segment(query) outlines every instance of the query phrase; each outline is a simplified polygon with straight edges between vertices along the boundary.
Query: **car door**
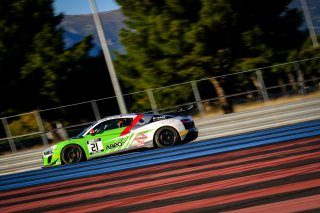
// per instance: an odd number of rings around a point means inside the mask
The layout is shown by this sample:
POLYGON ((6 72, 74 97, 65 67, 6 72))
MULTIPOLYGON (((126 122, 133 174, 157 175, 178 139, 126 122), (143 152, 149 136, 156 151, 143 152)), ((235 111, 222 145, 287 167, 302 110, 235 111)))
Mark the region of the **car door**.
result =
POLYGON ((121 137, 121 133, 129 126, 133 123, 131 118, 119 118, 117 119, 113 119, 102 122, 94 127, 92 129, 86 138, 87 140, 87 146, 90 157, 93 157, 105 154, 109 154, 121 151, 127 147, 125 143, 127 142, 128 137, 121 137))

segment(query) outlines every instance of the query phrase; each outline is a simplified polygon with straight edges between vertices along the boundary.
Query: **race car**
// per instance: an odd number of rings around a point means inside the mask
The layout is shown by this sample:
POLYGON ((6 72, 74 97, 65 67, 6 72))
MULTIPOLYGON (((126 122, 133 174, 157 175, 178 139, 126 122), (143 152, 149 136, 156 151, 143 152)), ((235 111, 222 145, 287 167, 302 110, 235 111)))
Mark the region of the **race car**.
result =
POLYGON ((107 155, 115 154, 143 148, 166 147, 174 146, 179 143, 186 143, 198 138, 198 131, 191 116, 162 115, 160 114, 124 114, 104 118, 94 123, 90 126, 82 131, 79 135, 68 140, 60 142, 44 151, 42 156, 43 162, 43 168, 48 167, 66 164, 71 164, 107 155))

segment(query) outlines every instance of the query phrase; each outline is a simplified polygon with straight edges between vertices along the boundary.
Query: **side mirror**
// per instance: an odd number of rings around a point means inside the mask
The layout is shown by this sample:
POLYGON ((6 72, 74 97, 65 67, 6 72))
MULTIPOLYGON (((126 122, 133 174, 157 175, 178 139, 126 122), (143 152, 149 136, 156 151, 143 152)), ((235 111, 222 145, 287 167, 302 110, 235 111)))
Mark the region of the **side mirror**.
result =
POLYGON ((94 129, 92 129, 89 131, 90 135, 94 136, 96 133, 94 129))

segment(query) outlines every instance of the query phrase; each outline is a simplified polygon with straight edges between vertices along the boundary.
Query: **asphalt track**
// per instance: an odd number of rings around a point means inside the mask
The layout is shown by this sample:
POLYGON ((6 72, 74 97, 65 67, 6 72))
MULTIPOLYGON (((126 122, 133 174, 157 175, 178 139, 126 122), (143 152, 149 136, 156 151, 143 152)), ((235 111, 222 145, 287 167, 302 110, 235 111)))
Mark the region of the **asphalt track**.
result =
POLYGON ((149 150, 142 152, 103 158, 77 164, 2 176, 0 178, 0 212, 222 212, 320 212, 320 120, 228 137, 197 142, 164 149, 149 150))

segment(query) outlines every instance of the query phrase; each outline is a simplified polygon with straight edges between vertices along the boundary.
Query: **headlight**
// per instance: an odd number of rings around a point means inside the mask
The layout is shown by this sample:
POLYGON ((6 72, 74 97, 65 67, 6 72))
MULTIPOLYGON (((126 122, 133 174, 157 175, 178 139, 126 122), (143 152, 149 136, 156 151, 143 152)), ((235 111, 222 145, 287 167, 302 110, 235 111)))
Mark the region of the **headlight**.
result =
POLYGON ((51 147, 50 147, 43 152, 43 155, 47 156, 45 155, 51 155, 56 147, 56 145, 51 147))

